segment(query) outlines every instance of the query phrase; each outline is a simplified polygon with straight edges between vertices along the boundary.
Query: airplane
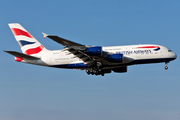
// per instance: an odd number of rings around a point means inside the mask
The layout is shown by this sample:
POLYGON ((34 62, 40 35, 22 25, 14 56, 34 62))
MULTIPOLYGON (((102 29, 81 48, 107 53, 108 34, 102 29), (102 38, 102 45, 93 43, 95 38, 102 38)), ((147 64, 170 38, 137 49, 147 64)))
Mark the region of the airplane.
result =
POLYGON ((160 45, 150 44, 130 45, 122 46, 112 46, 108 47, 96 46, 92 46, 80 44, 54 35, 48 35, 43 33, 45 39, 47 37, 64 46, 64 49, 60 50, 48 50, 38 41, 25 29, 18 23, 10 23, 9 26, 23 53, 12 51, 3 51, 15 56, 15 61, 20 62, 50 67, 61 68, 86 70, 87 75, 100 75, 104 76, 104 74, 111 73, 112 71, 118 73, 123 73, 127 72, 127 66, 139 64, 157 63, 164 62, 166 71, 168 68, 167 63, 177 58, 177 55, 169 49, 165 47, 160 45))

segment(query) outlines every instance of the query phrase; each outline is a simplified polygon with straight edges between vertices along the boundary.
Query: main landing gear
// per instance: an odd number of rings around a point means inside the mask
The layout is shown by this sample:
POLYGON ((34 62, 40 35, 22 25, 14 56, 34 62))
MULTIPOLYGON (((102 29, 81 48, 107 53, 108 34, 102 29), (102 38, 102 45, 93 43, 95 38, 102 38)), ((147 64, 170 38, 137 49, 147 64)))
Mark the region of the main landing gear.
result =
POLYGON ((99 75, 104 76, 104 73, 101 68, 102 64, 101 62, 96 62, 96 67, 91 68, 87 69, 86 68, 86 72, 89 76, 90 74, 93 75, 97 75, 95 76, 99 75))
POLYGON ((169 69, 168 68, 167 63, 169 62, 165 62, 165 70, 169 69))
POLYGON ((95 76, 99 75, 104 76, 104 74, 101 69, 95 69, 89 68, 91 69, 87 69, 86 72, 89 76, 90 74, 93 75, 97 75, 95 76))

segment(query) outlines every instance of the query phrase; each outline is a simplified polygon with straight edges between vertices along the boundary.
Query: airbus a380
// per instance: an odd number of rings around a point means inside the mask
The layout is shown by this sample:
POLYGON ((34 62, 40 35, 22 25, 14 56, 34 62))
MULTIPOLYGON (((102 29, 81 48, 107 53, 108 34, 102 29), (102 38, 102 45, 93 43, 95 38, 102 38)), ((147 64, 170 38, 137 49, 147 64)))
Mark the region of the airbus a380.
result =
POLYGON ((155 63, 165 62, 165 69, 168 70, 167 63, 177 58, 177 55, 166 47, 160 45, 148 44, 137 45, 119 46, 106 47, 96 46, 91 46, 85 45, 70 41, 66 39, 57 36, 44 34, 43 32, 44 38, 47 37, 64 46, 65 46, 63 50, 54 50, 52 51, 47 49, 38 41, 25 29, 18 23, 12 23, 8 24, 23 53, 12 51, 4 51, 6 52, 14 56, 15 56, 15 61, 20 62, 38 65, 51 67, 62 68, 77 69, 86 70, 88 75, 100 75, 104 76, 104 74, 114 72, 120 73, 127 72, 127 66, 138 64, 155 63))

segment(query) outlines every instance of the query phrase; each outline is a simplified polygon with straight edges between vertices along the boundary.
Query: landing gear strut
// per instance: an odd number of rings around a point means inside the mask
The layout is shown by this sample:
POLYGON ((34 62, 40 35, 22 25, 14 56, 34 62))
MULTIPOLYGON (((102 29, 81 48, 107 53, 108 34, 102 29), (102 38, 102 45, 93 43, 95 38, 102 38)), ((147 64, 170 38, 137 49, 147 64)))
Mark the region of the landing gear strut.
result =
POLYGON ((95 69, 89 68, 91 69, 87 69, 86 72, 89 76, 90 74, 92 75, 96 74, 94 75, 100 75, 104 76, 104 74, 101 69, 95 69))
POLYGON ((91 74, 92 75, 96 74, 94 75, 100 75, 104 76, 104 73, 101 68, 102 64, 101 62, 97 62, 96 65, 96 67, 92 68, 86 69, 86 72, 89 76, 91 74))
POLYGON ((165 62, 165 70, 169 69, 168 68, 167 63, 169 62, 165 62))

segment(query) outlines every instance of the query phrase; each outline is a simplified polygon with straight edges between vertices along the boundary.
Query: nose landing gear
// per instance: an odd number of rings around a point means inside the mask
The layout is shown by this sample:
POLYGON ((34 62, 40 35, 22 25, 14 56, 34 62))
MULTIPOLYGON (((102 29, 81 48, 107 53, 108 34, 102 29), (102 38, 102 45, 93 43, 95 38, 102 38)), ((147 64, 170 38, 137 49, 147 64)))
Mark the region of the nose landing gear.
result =
POLYGON ((169 69, 168 68, 167 63, 169 62, 165 62, 165 70, 169 69))
POLYGON ((168 68, 168 66, 165 66, 165 70, 169 69, 168 68))

